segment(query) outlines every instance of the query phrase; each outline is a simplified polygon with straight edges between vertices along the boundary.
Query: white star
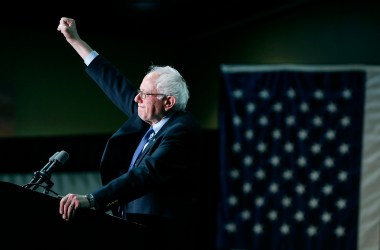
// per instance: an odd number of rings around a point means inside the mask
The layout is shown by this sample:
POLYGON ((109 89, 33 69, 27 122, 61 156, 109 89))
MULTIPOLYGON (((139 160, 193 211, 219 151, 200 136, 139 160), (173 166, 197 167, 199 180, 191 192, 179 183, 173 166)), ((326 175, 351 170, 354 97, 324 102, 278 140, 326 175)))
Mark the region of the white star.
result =
POLYGON ((273 193, 277 193, 279 188, 278 185, 279 184, 273 183, 269 186, 269 189, 272 194, 273 193))
POLYGON ((236 127, 237 126, 241 125, 242 122, 239 116, 234 116, 233 119, 233 123, 236 127))
POLYGON ((276 156, 272 156, 269 160, 270 164, 275 167, 279 165, 280 163, 280 157, 276 156))
POLYGON ((349 126, 351 122, 350 123, 350 118, 346 116, 344 117, 340 120, 341 125, 344 127, 345 127, 349 126))
POLYGON ((228 198, 228 203, 230 206, 234 206, 238 204, 238 200, 236 196, 232 195, 228 198))
POLYGON ((344 143, 340 145, 339 148, 339 152, 343 155, 348 153, 349 151, 349 145, 344 143))
POLYGON ((335 139, 336 134, 334 130, 329 129, 326 133, 326 137, 328 140, 332 140, 335 139))
POLYGON ((320 175, 318 171, 312 171, 310 174, 310 179, 315 182, 315 181, 319 180, 320 175))
POLYGON ((321 145, 316 143, 314 143, 311 148, 311 152, 314 154, 319 154, 321 151, 321 145))
POLYGON ((255 110, 255 104, 250 102, 251 103, 247 103, 246 108, 247 112, 249 113, 253 113, 255 110))
POLYGON ((297 184, 296 188, 295 186, 296 194, 297 192, 300 196, 301 195, 305 193, 305 186, 302 184, 297 184))
POLYGON ((309 207, 313 209, 317 208, 319 206, 319 202, 318 199, 314 198, 311 198, 309 201, 309 207))
POLYGON ((289 207, 290 206, 292 201, 291 198, 286 196, 287 197, 285 197, 282 199, 282 203, 283 207, 289 207))
POLYGON ((336 113, 337 112, 337 108, 335 104, 333 103, 329 103, 327 107, 328 112, 332 113, 336 113))
POLYGON ((305 140, 308 136, 308 134, 306 130, 302 129, 298 132, 298 136, 300 140, 305 140))
POLYGON ((289 153, 293 152, 294 148, 293 144, 290 142, 286 142, 284 146, 284 150, 289 153))
POLYGON ((295 124, 295 117, 293 116, 290 116, 286 117, 286 124, 289 126, 291 126, 295 124))
POLYGON ((340 180, 342 182, 346 181, 348 178, 348 173, 345 171, 340 171, 338 174, 338 180, 340 180))
POLYGON ((273 210, 271 210, 268 214, 268 218, 273 221, 275 221, 277 218, 277 212, 273 210))
POLYGON ((297 160, 297 165, 300 167, 305 167, 307 163, 307 161, 306 157, 302 156, 300 156, 297 160))
POLYGON ((244 182, 242 189, 243 189, 243 193, 247 193, 246 194, 251 192, 252 191, 252 187, 251 183, 246 182, 245 184, 244 182))
POLYGON ((324 98, 324 95, 322 90, 317 90, 314 92, 314 96, 315 98, 320 100, 324 98))
POLYGON ((262 169, 258 169, 255 174, 255 175, 257 179, 261 180, 265 179, 266 175, 265 171, 262 169))
POLYGON ((272 137, 275 139, 277 139, 281 138, 281 131, 278 129, 274 129, 272 133, 272 137))
POLYGON ((316 116, 313 118, 313 122, 314 126, 319 127, 321 127, 323 123, 323 121, 321 117, 320 116, 316 116))
POLYGON ((229 223, 225 225, 225 230, 229 233, 235 233, 236 231, 236 225, 233 223, 229 223))
POLYGON ((294 89, 291 88, 287 90, 287 95, 289 99, 294 99, 294 98, 296 95, 296 93, 294 89))
POLYGON ((236 99, 240 99, 243 95, 243 91, 241 89, 237 89, 232 92, 232 96, 236 99))
POLYGON ((289 225, 285 224, 283 224, 282 226, 281 224, 280 231, 281 233, 285 235, 288 234, 289 234, 290 230, 290 229, 289 225))
POLYGON ((327 212, 324 212, 321 217, 321 220, 325 223, 327 223, 331 221, 331 214, 327 212))
POLYGON ((328 168, 332 168, 334 165, 334 159, 328 156, 324 161, 324 165, 328 168))
POLYGON ((252 129, 249 129, 245 131, 245 136, 247 140, 252 140, 250 139, 254 138, 254 133, 252 129))
POLYGON ((272 108, 276 113, 277 111, 277 113, 282 111, 282 104, 279 102, 278 102, 274 104, 272 108))
POLYGON ((255 205, 258 207, 262 207, 263 206, 265 201, 263 197, 257 197, 255 200, 255 205))
POLYGON ((263 99, 268 99, 270 95, 269 96, 269 91, 265 89, 259 92, 259 96, 263 99))
POLYGON ((238 142, 237 142, 233 144, 232 147, 232 151, 236 153, 241 151, 241 144, 238 142))
POLYGON ((262 153, 266 152, 267 147, 265 143, 264 142, 260 142, 259 144, 258 142, 257 149, 260 153, 262 153))
POLYGON ((248 210, 243 210, 241 214, 241 218, 244 220, 247 220, 251 218, 251 212, 248 210))
POLYGON ((309 111, 309 107, 307 103, 305 102, 301 103, 301 104, 299 108, 301 111, 301 112, 305 113, 309 111))
POLYGON ((316 235, 317 233, 317 228, 314 226, 309 226, 307 229, 307 234, 311 237, 316 235))
POLYGON ((346 99, 350 99, 351 97, 351 91, 352 90, 346 89, 342 92, 342 96, 346 99))
POLYGON ((294 216, 295 220, 299 222, 303 221, 304 219, 304 213, 301 211, 297 211, 295 215, 294 216))
POLYGON ((333 189, 333 186, 331 185, 326 184, 322 189, 322 191, 326 196, 331 194, 333 189))
POLYGON ((293 175, 293 173, 290 169, 286 169, 283 173, 283 177, 285 180, 289 180, 292 179, 293 175))
POLYGON ((263 226, 260 224, 255 224, 253 228, 253 232, 256 234, 260 234, 263 233, 263 226))
POLYGON ((339 226, 334 230, 336 231, 334 231, 336 235, 338 238, 344 236, 345 234, 345 228, 341 226, 339 226))
POLYGON ((258 122, 261 126, 265 126, 268 125, 268 120, 266 116, 262 116, 259 118, 259 122, 258 122))
POLYGON ((346 208, 346 200, 345 200, 341 198, 336 202, 336 207, 337 205, 338 209, 342 209, 346 208))
POLYGON ((240 171, 236 169, 234 169, 230 171, 230 177, 235 180, 239 178, 240 176, 240 171))
POLYGON ((254 160, 252 156, 248 155, 246 156, 245 156, 243 160, 243 164, 246 166, 250 166, 252 165, 254 160))

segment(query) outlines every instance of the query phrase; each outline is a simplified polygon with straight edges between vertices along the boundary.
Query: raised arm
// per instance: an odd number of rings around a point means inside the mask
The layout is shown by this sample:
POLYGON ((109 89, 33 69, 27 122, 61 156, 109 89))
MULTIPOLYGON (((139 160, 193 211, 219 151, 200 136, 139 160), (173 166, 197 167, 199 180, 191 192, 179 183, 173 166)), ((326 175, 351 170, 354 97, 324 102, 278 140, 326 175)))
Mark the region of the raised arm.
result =
POLYGON ((90 53, 93 50, 86 42, 81 39, 77 31, 76 23, 74 19, 69 18, 65 17, 62 17, 58 26, 57 30, 61 32, 64 36, 65 37, 67 42, 72 46, 81 57, 84 60, 90 53))

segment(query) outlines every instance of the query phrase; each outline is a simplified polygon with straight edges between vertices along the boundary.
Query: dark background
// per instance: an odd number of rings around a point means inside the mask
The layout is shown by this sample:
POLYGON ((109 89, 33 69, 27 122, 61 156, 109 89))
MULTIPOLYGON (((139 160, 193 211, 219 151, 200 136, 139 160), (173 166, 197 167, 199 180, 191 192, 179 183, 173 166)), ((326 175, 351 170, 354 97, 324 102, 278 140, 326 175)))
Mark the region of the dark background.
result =
POLYGON ((221 82, 220 65, 225 64, 247 64, 251 65, 280 64, 332 65, 353 64, 380 65, 379 37, 380 16, 378 12, 380 4, 372 1, 217 1, 213 2, 188 0, 176 1, 109 1, 96 3, 92 1, 39 3, 35 2, 12 2, 1 8, 0 53, 0 128, 4 128, 0 140, 0 173, 30 173, 40 168, 55 151, 63 149, 70 153, 70 159, 60 171, 90 171, 97 170, 102 151, 107 139, 127 118, 113 106, 84 72, 84 63, 56 29, 62 16, 76 18, 79 33, 93 48, 113 62, 138 86, 150 64, 173 65, 181 72, 188 83, 191 94, 188 109, 198 117, 204 131, 204 161, 207 168, 202 177, 204 211, 200 216, 204 223, 200 234, 206 245, 212 248, 215 225, 214 221, 217 207, 219 142, 220 135, 218 129, 219 89, 221 82))
POLYGON ((68 16, 76 19, 80 36, 100 53, 110 59, 138 86, 150 64, 173 65, 182 72, 189 85, 191 93, 188 109, 198 117, 204 129, 218 129, 219 86, 221 82, 220 64, 321 64, 325 65, 344 64, 359 64, 378 65, 380 60, 379 39, 380 16, 377 12, 380 4, 373 1, 218 1, 118 1, 113 0, 102 3, 83 1, 74 3, 48 4, 12 2, 1 10, 0 20, 2 24, 0 41, 1 57, 0 92, 12 98, 6 101, 11 130, 4 136, 35 136, 101 134, 114 132, 126 117, 114 107, 84 72, 84 63, 56 29, 62 16, 68 16))

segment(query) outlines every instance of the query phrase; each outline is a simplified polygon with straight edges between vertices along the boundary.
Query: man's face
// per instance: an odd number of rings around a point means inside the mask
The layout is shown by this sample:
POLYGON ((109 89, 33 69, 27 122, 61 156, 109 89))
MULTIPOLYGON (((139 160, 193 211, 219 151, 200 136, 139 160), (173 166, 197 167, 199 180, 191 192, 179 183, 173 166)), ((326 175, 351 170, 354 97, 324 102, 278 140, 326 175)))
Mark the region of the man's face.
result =
POLYGON ((137 95, 134 100, 138 103, 138 114, 141 119, 147 122, 151 125, 160 121, 164 117, 165 111, 164 106, 165 102, 165 98, 159 95, 148 95, 151 94, 158 94, 154 83, 157 77, 157 73, 152 72, 146 75, 140 85, 140 89, 141 93, 137 95), (145 98, 142 97, 145 95, 145 98))

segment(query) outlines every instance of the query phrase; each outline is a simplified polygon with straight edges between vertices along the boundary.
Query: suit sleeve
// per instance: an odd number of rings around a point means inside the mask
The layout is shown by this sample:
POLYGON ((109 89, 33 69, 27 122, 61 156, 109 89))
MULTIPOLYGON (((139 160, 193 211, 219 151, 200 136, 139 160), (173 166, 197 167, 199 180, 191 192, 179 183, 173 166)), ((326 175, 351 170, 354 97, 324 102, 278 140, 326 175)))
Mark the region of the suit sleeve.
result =
POLYGON ((128 79, 124 76, 122 72, 106 59, 99 54, 85 69, 86 73, 93 79, 106 95, 119 109, 129 117, 135 113, 137 109, 137 105, 134 101, 134 97, 137 95, 137 90, 128 79))

